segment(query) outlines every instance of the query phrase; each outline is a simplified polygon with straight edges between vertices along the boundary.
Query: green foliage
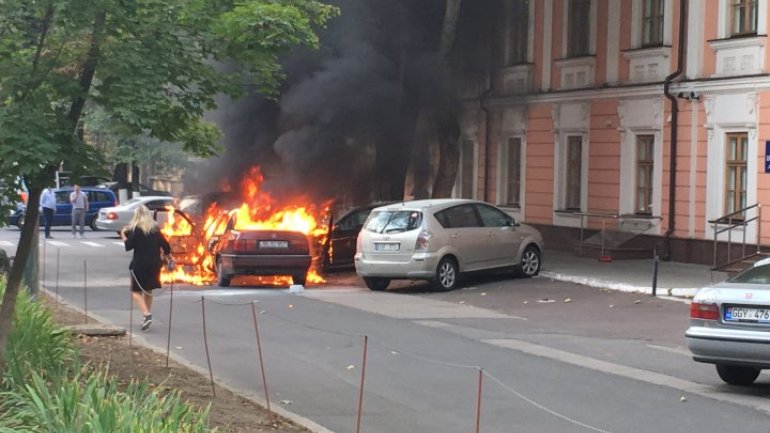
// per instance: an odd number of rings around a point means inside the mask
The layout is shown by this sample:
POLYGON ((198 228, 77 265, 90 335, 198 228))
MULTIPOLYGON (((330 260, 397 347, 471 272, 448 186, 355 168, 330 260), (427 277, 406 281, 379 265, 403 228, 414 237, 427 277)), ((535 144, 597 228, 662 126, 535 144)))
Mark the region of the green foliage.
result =
MULTIPOLYGON (((49 310, 38 302, 30 298, 26 290, 21 290, 18 295, 15 314, 6 351, 6 369, 3 373, 3 387, 8 388, 18 384, 24 384, 33 372, 48 380, 55 380, 63 374, 66 368, 76 362, 76 350, 72 336, 55 323, 49 310)), ((4 282, 0 280, 0 294, 4 293, 4 282)))
POLYGON ((107 377, 104 371, 76 375, 65 380, 56 387, 50 387, 41 376, 34 374, 25 386, 17 392, 5 392, 0 398, 4 402, 0 409, 0 433, 26 432, 31 431, 45 433, 127 433, 142 432, 165 433, 200 433, 213 431, 207 426, 208 410, 201 412, 183 402, 176 391, 164 395, 145 382, 132 382, 125 391, 120 391, 116 379, 107 377))
POLYGON ((219 95, 238 96, 246 85, 271 95, 277 88, 283 75, 277 59, 295 45, 318 46, 315 30, 337 14, 337 9, 314 0, 132 0, 121 2, 106 0, 0 0, 0 156, 0 178, 9 181, 21 176, 31 183, 48 182, 54 169, 62 161, 75 172, 94 163, 94 154, 78 135, 84 105, 101 108, 126 137, 145 136, 157 139, 158 143, 179 142, 186 151, 202 156, 209 156, 217 152, 220 135, 214 126, 201 120, 202 113, 215 107, 215 97, 219 95))

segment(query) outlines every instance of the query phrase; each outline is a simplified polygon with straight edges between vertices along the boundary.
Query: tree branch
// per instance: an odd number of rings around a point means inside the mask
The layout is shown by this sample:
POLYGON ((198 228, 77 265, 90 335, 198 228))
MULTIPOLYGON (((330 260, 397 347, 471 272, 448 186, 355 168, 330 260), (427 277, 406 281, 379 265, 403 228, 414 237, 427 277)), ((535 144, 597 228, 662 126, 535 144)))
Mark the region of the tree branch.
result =
POLYGON ((83 111, 95 74, 99 61, 102 39, 104 35, 104 30, 106 18, 106 12, 98 12, 95 17, 91 37, 91 43, 87 58, 81 71, 79 80, 80 94, 76 96, 73 100, 68 114, 68 118, 74 131, 76 129, 83 111))

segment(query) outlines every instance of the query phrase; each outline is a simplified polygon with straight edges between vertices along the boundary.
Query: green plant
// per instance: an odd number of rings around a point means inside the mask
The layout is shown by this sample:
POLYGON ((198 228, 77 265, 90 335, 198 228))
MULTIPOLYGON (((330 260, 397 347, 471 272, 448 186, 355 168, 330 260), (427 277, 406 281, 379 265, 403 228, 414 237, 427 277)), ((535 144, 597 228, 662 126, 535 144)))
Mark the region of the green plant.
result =
POLYGON ((183 402, 176 391, 163 395, 158 389, 152 389, 147 382, 131 382, 123 393, 118 389, 117 380, 107 377, 105 370, 89 373, 81 373, 63 380, 59 386, 52 387, 38 374, 32 373, 29 382, 17 391, 0 394, 0 401, 5 401, 0 407, 0 433, 28 431, 47 433, 101 433, 105 432, 124 433, 149 432, 156 433, 184 433, 213 432, 207 425, 208 409, 199 411, 183 402))
MULTIPOLYGON (((14 384, 23 384, 32 371, 37 372, 47 380, 54 380, 63 374, 64 370, 74 365, 78 360, 73 336, 58 325, 54 320, 51 313, 45 306, 31 298, 26 290, 22 290, 19 294, 6 353, 7 364, 2 376, 4 387, 8 388, 14 384)), ((5 290, 4 282, 0 281, 0 294, 5 290)))

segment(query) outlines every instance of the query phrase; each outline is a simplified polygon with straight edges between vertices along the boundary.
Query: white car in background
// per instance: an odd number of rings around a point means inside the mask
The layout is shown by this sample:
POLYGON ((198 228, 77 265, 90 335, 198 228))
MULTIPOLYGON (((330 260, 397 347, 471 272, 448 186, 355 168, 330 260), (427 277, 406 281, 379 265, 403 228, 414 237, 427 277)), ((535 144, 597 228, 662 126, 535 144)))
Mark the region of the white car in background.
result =
POLYGON ((521 224, 499 208, 480 201, 461 199, 440 199, 402 202, 376 208, 372 211, 358 236, 356 252, 354 261, 357 273, 371 290, 385 290, 392 279, 422 279, 431 281, 436 289, 449 290, 456 288, 460 273, 492 269, 511 269, 524 276, 531 277, 539 273, 542 261, 543 243, 541 234, 535 228, 521 224))
POLYGON ((165 208, 174 205, 174 198, 167 196, 141 196, 129 200, 117 206, 104 208, 100 210, 95 223, 96 227, 101 230, 110 230, 119 232, 130 223, 136 208, 140 205, 145 205, 151 211, 165 208))

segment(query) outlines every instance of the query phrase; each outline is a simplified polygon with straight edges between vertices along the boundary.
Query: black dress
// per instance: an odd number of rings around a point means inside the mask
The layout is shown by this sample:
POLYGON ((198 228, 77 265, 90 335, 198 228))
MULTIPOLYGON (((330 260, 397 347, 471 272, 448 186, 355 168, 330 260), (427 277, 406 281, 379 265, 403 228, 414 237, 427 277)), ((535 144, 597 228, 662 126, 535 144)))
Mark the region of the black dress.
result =
POLYGON ((138 229, 134 230, 130 230, 126 232, 125 247, 126 251, 134 251, 129 268, 133 273, 131 280, 131 290, 137 292, 143 291, 147 292, 161 287, 160 276, 162 264, 160 252, 161 248, 166 255, 170 254, 171 249, 169 244, 157 227, 148 233, 146 233, 138 229))

